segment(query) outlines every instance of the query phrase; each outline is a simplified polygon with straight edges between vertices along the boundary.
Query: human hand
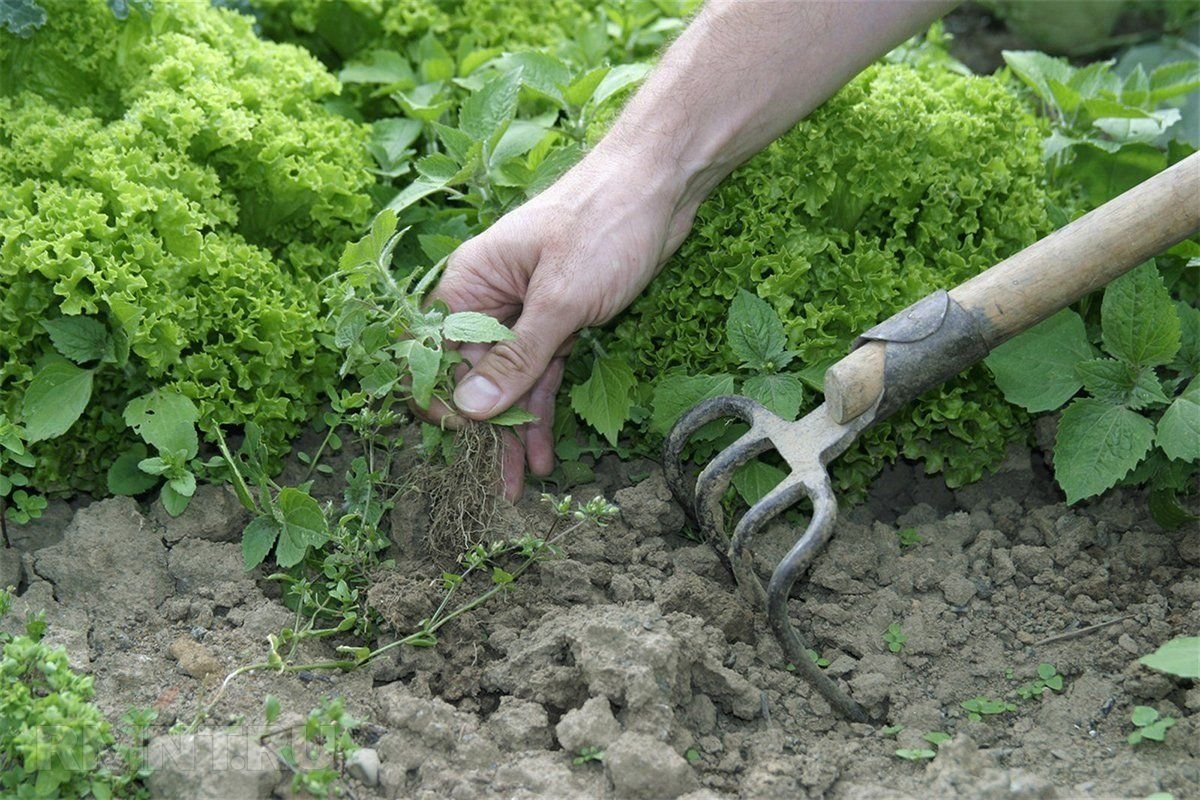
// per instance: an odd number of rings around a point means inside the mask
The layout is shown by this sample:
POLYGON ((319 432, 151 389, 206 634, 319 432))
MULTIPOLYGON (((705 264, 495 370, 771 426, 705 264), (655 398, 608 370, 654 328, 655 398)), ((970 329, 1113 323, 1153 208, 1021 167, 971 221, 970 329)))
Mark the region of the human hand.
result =
POLYGON ((555 395, 561 383, 565 359, 579 329, 607 322, 632 302, 681 243, 690 228, 698 202, 685 201, 682 181, 671 175, 654 176, 661 169, 640 163, 641 157, 602 144, 552 186, 455 250, 431 298, 445 302, 451 311, 478 311, 495 317, 511 327, 517 338, 492 344, 464 344, 459 348, 464 358, 453 399, 455 409, 433 408, 430 417, 453 425, 452 413, 476 420, 487 419, 517 404, 539 418, 505 435, 502 475, 505 497, 514 501, 523 490, 525 462, 535 475, 548 475, 554 466, 552 429, 555 395))

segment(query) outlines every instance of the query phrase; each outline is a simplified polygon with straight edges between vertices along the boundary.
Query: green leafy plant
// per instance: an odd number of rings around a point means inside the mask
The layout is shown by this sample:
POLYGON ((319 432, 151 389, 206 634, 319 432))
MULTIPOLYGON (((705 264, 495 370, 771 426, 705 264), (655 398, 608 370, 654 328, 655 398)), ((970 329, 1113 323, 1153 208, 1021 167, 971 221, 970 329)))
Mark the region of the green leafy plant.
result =
POLYGON ((935 758, 936 754, 935 750, 927 748, 901 748, 894 751, 896 756, 903 759, 913 761, 927 760, 935 758))
POLYGON ((1121 482, 1149 482, 1153 492, 1172 507, 1176 492, 1186 488, 1200 461, 1200 381, 1195 380, 1200 360, 1200 310, 1173 300, 1152 261, 1117 279, 1104 292, 1100 312, 1100 335, 1103 352, 1099 357, 1089 339, 1083 318, 1067 309, 994 351, 986 360, 1006 398, 1033 412, 1063 409, 1056 436, 1054 466, 1056 479, 1070 502, 1097 495, 1121 482))
POLYGON ((1016 688, 1017 694, 1023 699, 1041 698, 1047 690, 1054 692, 1061 692, 1064 684, 1063 678, 1052 664, 1043 662, 1037 668, 1037 679, 1016 688))
POLYGON ((346 793, 344 777, 347 758, 360 748, 351 736, 361 724, 346 711, 344 698, 338 697, 329 698, 311 710, 300 726, 271 729, 281 711, 279 701, 269 694, 264 702, 264 719, 268 729, 259 738, 260 743, 274 754, 278 760, 291 774, 291 788, 293 792, 302 792, 317 798, 339 797, 346 793), (298 731, 300 736, 299 748, 290 741, 277 746, 276 741, 298 731))
POLYGON ((897 531, 897 536, 901 549, 916 546, 924 541, 915 528, 905 528, 897 531))
POLYGON ((903 632, 899 623, 891 623, 883 634, 882 638, 891 653, 899 653, 902 649, 908 638, 903 632))
POLYGON ((1186 679, 1200 679, 1200 637, 1179 637, 1165 643, 1154 652, 1139 658, 1139 663, 1152 669, 1186 679))
POLYGON ((972 721, 980 721, 986 716, 996 715, 1017 710, 1016 705, 1008 701, 991 699, 981 696, 960 703, 961 708, 968 712, 968 718, 972 721))
POLYGON ((572 763, 576 765, 582 765, 591 762, 603 762, 605 759, 605 751, 602 747, 588 746, 581 748, 578 754, 572 759, 572 763))
POLYGON ((1176 721, 1173 717, 1162 717, 1156 709, 1146 706, 1135 706, 1131 713, 1130 721, 1136 729, 1127 736, 1128 744, 1135 745, 1147 740, 1159 742, 1164 741, 1167 730, 1175 725, 1176 721))

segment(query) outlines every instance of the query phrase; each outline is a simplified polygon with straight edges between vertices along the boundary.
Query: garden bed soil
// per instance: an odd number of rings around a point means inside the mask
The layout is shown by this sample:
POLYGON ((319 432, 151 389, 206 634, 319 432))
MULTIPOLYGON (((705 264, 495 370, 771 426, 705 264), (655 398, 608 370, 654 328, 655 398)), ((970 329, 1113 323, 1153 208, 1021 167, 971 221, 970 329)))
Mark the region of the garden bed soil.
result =
MULTIPOLYGON (((1072 509, 1055 500, 1050 480, 1028 451, 1014 451, 999 474, 955 493, 904 464, 880 479, 868 503, 844 513, 832 543, 799 586, 791 611, 829 664, 825 670, 898 733, 843 720, 788 669, 762 618, 742 601, 724 566, 707 545, 693 541, 656 465, 603 461, 594 486, 576 487, 576 498, 603 492, 623 509, 619 521, 580 531, 564 543, 565 557, 534 567, 508 593, 445 627, 436 648, 409 648, 354 672, 249 673, 235 678, 198 735, 167 737, 166 727, 192 718, 230 670, 265 657, 267 636, 292 623, 276 584, 242 568, 239 540, 246 519, 229 490, 205 486, 180 519, 121 498, 72 507, 56 501, 42 520, 15 530, 0 562, 0 581, 19 585, 20 597, 6 627, 17 628, 24 613, 45 610, 50 639, 65 646, 75 667, 94 675, 98 703, 113 720, 131 706, 159 710, 152 795, 159 798, 293 796, 274 756, 258 747, 265 695, 279 697, 284 713, 272 728, 293 724, 325 697, 341 695, 362 725, 355 738, 380 759, 355 771, 378 783, 346 782, 357 798, 977 798, 1200 796, 1200 688, 1142 668, 1136 659, 1174 636, 1194 633, 1200 614, 1200 533, 1158 529, 1138 494, 1120 493, 1072 509), (1134 705, 1151 705, 1179 721, 1162 743, 1127 744, 1134 705), (1014 689, 1033 680, 1039 663, 1051 662, 1066 681, 1062 692, 1022 701, 1014 689), (971 722, 960 703, 976 696, 1013 700, 1017 710, 971 722), (896 749, 930 747, 921 737, 932 730, 952 734, 932 761, 902 761, 896 749), (890 653, 881 635, 894 622, 908 638, 899 653, 890 653), (604 750, 604 761, 573 762, 585 746, 604 750), (900 529, 914 529, 921 541, 902 548, 900 529), (633 485, 623 476, 649 471, 651 476, 633 485)), ((379 577, 370 597, 391 625, 406 633, 436 602, 439 570, 414 548, 426 513, 412 497, 394 515, 397 567, 379 577)), ((792 523, 775 523, 758 548, 763 567, 772 563, 797 533, 792 523)), ((509 518, 541 532, 551 516, 532 489, 509 518)), ((333 640, 305 646, 313 661, 335 657, 333 640)))

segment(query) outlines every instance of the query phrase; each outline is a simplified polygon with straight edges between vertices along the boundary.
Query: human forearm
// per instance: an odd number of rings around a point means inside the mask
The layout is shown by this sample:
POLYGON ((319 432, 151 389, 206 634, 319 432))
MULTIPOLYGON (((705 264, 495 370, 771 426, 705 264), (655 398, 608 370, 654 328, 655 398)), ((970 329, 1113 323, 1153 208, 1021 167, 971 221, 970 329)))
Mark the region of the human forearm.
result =
POLYGON ((810 113, 867 65, 953 7, 954 0, 710 0, 694 21, 664 55, 661 62, 597 148, 597 157, 628 161, 655 191, 671 194, 681 209, 692 210, 736 167, 810 113))

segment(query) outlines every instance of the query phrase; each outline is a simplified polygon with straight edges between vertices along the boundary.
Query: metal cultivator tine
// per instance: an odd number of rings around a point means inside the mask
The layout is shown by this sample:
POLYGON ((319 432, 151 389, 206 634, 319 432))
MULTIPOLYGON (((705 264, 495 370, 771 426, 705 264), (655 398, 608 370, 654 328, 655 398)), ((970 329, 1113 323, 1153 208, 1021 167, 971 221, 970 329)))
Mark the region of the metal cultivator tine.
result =
POLYGON ((872 423, 875 414, 867 413, 843 425, 834 421, 823 405, 796 423, 785 421, 749 398, 728 395, 702 402, 682 417, 668 436, 664 450, 664 467, 667 481, 678 502, 688 511, 707 539, 728 560, 743 593, 759 607, 767 610, 769 622, 790 663, 841 714, 854 721, 867 722, 867 714, 810 659, 807 644, 791 624, 787 603, 793 585, 830 538, 836 520, 837 504, 825 465, 844 450, 857 434, 872 423), (722 500, 737 468, 770 449, 776 449, 793 470, 781 483, 743 514, 730 540, 726 533, 722 500), (811 522, 776 569, 766 590, 753 570, 751 542, 770 521, 807 495, 814 504, 811 522), (688 440, 704 425, 724 417, 736 417, 750 425, 750 430, 719 454, 702 471, 692 491, 686 484, 681 453, 688 440))

